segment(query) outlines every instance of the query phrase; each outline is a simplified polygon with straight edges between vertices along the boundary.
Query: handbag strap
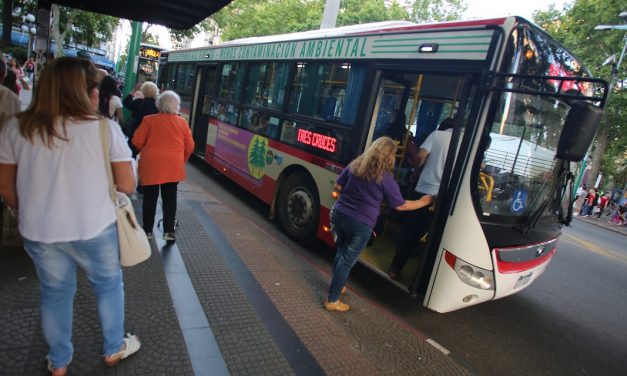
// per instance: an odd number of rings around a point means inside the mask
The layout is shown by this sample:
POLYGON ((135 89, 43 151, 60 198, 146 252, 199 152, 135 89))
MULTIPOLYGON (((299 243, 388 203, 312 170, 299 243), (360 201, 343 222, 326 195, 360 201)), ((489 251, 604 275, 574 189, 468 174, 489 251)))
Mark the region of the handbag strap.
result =
POLYGON ((111 199, 115 205, 116 203, 116 190, 115 185, 113 179, 112 169, 110 159, 110 135, 106 118, 102 118, 99 122, 100 138, 104 157, 105 169, 107 176, 109 184, 109 191, 111 199))

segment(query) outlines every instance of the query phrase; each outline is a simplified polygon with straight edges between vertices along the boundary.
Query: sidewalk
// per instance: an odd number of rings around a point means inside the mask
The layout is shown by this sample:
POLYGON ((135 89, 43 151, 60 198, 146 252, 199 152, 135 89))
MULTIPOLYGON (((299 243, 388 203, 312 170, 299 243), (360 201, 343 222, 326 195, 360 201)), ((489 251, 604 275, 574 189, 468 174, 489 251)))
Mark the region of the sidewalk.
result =
POLYGON ((627 236, 627 226, 623 225, 618 225, 614 223, 609 222, 612 217, 603 215, 602 214, 601 218, 597 218, 596 216, 582 217, 578 215, 573 215, 573 219, 576 219, 583 222, 589 223, 594 225, 608 230, 614 232, 627 236))
MULTIPOLYGON (((350 290, 346 298, 353 309, 345 314, 333 314, 321 309, 329 278, 285 245, 239 215, 200 187, 183 182, 179 186, 177 243, 166 245, 156 231, 152 258, 141 265, 124 270, 127 330, 141 337, 143 346, 139 353, 110 369, 104 369, 99 355, 101 342, 94 297, 84 276, 80 275, 75 303, 74 328, 75 353, 69 375, 355 375, 471 375, 470 371, 433 345, 431 341, 350 290)), ((10 375, 44 375, 46 347, 40 328, 38 304, 38 281, 30 260, 21 249, 0 249, 0 297, 3 303, 0 309, 0 373, 10 375)))

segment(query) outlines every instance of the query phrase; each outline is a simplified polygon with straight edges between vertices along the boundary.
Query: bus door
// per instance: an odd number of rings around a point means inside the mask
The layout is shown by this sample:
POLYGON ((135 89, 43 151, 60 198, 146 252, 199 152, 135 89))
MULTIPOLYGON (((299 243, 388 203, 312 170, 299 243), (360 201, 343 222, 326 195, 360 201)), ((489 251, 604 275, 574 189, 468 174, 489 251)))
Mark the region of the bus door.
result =
MULTIPOLYGON (((456 109, 450 117, 455 123, 438 193, 434 215, 426 241, 424 253, 409 287, 410 293, 424 292, 423 305, 437 312, 446 312, 493 298, 494 291, 490 287, 494 285, 488 265, 472 265, 477 260, 462 260, 455 256, 455 248, 486 242, 471 197, 471 174, 474 156, 480 138, 478 116, 484 97, 478 89, 481 77, 468 74, 460 78, 462 85, 456 99, 453 104, 456 109)), ((489 249, 486 243, 484 247, 480 247, 475 251, 479 252, 489 249)))
MULTIPOLYGON (((394 75, 394 81, 386 71, 381 76, 377 89, 377 97, 374 102, 373 117, 370 124, 369 135, 371 141, 380 136, 388 136, 399 141, 399 153, 395 170, 395 175, 404 196, 408 197, 414 189, 417 181, 412 178, 417 173, 405 157, 409 155, 409 148, 414 148, 417 155, 419 145, 414 135, 423 133, 428 134, 446 118, 452 118, 458 115, 458 110, 463 103, 461 99, 470 94, 464 92, 466 77, 457 73, 453 74, 418 72, 406 72, 394 75), (399 114, 402 119, 397 122, 403 125, 400 134, 389 133, 389 128, 383 128, 384 123, 394 123, 393 116, 399 114), (382 132, 381 129, 387 129, 387 133, 382 132)), ((375 233, 380 234, 362 254, 362 261, 379 270, 385 271, 389 269, 395 253, 396 243, 402 232, 407 214, 388 210, 384 207, 375 228, 375 233)), ((406 288, 410 287, 425 253, 428 236, 426 230, 413 245, 415 251, 405 264, 401 271, 396 277, 396 282, 406 288)), ((435 206, 433 218, 437 218, 439 207, 435 206)))
POLYGON ((192 133, 195 144, 195 153, 200 156, 205 156, 207 142, 208 124, 213 93, 215 87, 216 65, 208 65, 206 66, 200 66, 198 70, 196 90, 197 92, 195 98, 197 98, 194 108, 195 108, 194 115, 192 122, 192 133))

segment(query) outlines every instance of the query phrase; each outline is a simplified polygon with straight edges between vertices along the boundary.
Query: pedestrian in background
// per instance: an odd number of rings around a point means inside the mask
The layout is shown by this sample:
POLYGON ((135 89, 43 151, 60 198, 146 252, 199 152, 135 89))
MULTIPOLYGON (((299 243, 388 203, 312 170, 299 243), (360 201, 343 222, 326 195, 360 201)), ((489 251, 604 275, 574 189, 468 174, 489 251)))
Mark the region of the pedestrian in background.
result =
POLYGON ((17 77, 13 70, 9 70, 6 72, 6 76, 4 80, 3 85, 8 88, 12 91, 19 97, 20 92, 22 88, 21 87, 17 81, 17 77))
POLYGON ((26 75, 31 81, 32 82, 34 82, 34 77, 36 66, 36 65, 32 57, 30 57, 25 63, 23 67, 22 68, 26 75))
POLYGON ((384 136, 374 141, 370 147, 347 166, 340 174, 336 182, 335 191, 339 193, 339 197, 332 210, 331 215, 332 233, 334 234, 337 250, 333 265, 332 279, 328 290, 328 294, 323 306, 327 311, 347 312, 351 307, 340 300, 340 296, 343 291, 350 272, 370 238, 380 212, 381 204, 384 200, 393 208, 399 211, 406 211, 418 209, 431 204, 432 196, 426 195, 418 200, 406 201, 402 196, 399 187, 392 174, 394 168, 397 146, 396 141, 384 136))
POLYGON ((24 73, 17 60, 18 59, 13 58, 10 62, 10 69, 14 72, 15 72, 17 79, 20 80, 23 76, 24 78, 24 73))
MULTIPOLYGON (((10 89, 4 85, 0 85, 0 127, 3 121, 13 115, 21 111, 21 103, 18 96, 10 89)), ((4 84, 8 72, 8 68, 6 64, 4 59, 0 59, 0 84, 4 84)))
POLYGON ((144 116, 159 113, 158 109, 156 105, 156 101, 159 94, 158 86, 151 82, 146 82, 140 85, 136 85, 129 95, 124 99, 123 104, 132 113, 130 122, 126 130, 126 134, 129 139, 129 145, 133 153, 134 158, 138 152, 133 145, 131 141, 133 138, 135 132, 143 120, 144 116))
MULTIPOLYGON (((73 301, 76 291, 76 267, 83 269, 95 293, 103 338, 103 360, 106 366, 111 366, 139 350, 141 342, 133 335, 124 336, 124 293, 114 206, 111 200, 100 135, 100 117, 97 113, 99 75, 93 63, 83 59, 64 57, 47 64, 41 73, 38 88, 28 109, 9 120, 0 131, 0 195, 7 205, 19 209, 19 231, 23 238, 24 248, 35 264, 40 284, 41 325, 49 350, 47 355, 48 369, 55 376, 66 374, 74 352, 72 341, 73 301)), ((115 185, 120 192, 131 193, 136 183, 131 167, 131 155, 119 126, 111 121, 105 119, 110 136, 110 157, 115 185)))
POLYGON ((120 98, 121 94, 118 89, 117 82, 112 76, 105 75, 100 84, 99 107, 99 112, 104 116, 115 121, 119 124, 123 124, 123 112, 122 110, 123 106, 120 98))
POLYGON ((163 240, 170 241, 175 241, 175 221, 177 205, 177 190, 178 182, 186 179, 185 164, 193 152, 194 144, 189 126, 185 120, 178 115, 180 108, 180 98, 174 91, 165 91, 159 97, 157 101, 158 114, 145 116, 143 120, 133 137, 132 142, 139 152, 138 174, 143 193, 143 227, 149 238, 153 236, 154 221, 159 191, 161 192, 163 217, 163 240))

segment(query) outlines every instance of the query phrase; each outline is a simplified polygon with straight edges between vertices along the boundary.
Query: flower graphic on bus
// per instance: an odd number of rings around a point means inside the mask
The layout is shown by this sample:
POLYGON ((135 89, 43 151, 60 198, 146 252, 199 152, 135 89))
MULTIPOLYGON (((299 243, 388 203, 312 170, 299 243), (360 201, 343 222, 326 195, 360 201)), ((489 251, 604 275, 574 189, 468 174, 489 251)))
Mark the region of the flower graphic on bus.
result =
POLYGON ((263 176, 266 164, 266 153, 268 149, 268 139, 258 135, 254 135, 249 144, 248 151, 248 168, 250 173, 254 178, 259 179, 263 176))

